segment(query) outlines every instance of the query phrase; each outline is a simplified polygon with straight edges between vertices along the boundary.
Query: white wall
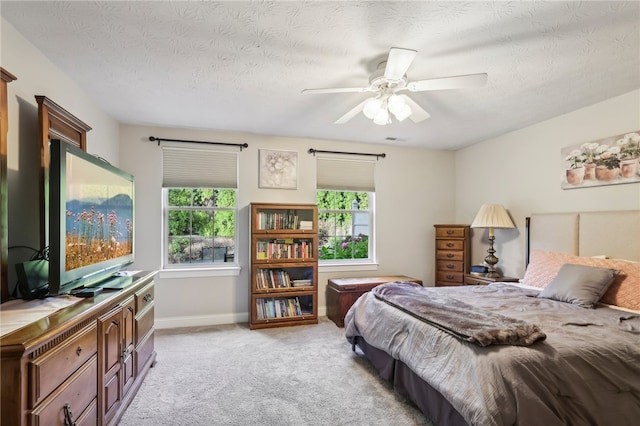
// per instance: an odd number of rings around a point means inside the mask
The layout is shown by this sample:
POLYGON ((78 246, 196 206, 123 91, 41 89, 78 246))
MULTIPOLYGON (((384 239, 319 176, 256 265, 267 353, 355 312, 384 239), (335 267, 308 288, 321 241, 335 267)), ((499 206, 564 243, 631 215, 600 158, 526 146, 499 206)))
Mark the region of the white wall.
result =
MULTIPOLYGON (((1 27, 0 63, 2 67, 16 76, 18 79, 8 84, 8 141, 7 152, 8 174, 8 238, 9 246, 26 246, 41 250, 39 230, 40 212, 40 183, 39 178, 40 156, 40 148, 38 140, 38 121, 36 95, 46 96, 93 128, 87 135, 87 150, 117 165, 119 155, 118 124, 101 110, 80 88, 54 65, 7 22, 3 18, 0 23, 1 27)), ((15 284, 15 276, 14 263, 28 260, 32 253, 29 249, 16 248, 9 251, 9 282, 11 289, 15 284)))
MULTIPOLYGON (((525 245, 525 217, 533 213, 640 209, 640 183, 635 183, 564 190, 560 187, 561 169, 561 148, 625 133, 640 130, 640 89, 614 98, 481 143, 456 152, 456 218, 461 223, 471 223, 480 206, 485 203, 501 203, 507 208, 518 229, 496 229, 496 254, 505 275, 522 277, 524 273, 525 245)), ((480 229, 473 232, 472 255, 472 264, 482 263, 488 247, 488 232, 480 229)))
POLYGON ((390 145, 373 146, 364 144, 287 138, 258 135, 197 130, 122 125, 121 129, 120 166, 136 176, 136 261, 132 269, 159 269, 161 264, 162 227, 161 220, 161 151, 156 142, 148 142, 149 135, 161 138, 250 144, 239 153, 239 245, 237 250, 241 271, 240 276, 195 278, 158 278, 156 293, 156 321, 159 327, 247 321, 249 300, 248 205, 252 202, 272 202, 315 203, 316 175, 315 157, 306 151, 310 148, 329 150, 387 154, 376 163, 376 239, 378 267, 374 270, 342 272, 328 272, 321 268, 319 275, 319 314, 325 314, 325 289, 328 278, 339 277, 402 274, 421 279, 426 283, 433 282, 434 266, 433 223, 451 222, 454 212, 454 192, 455 176, 453 152, 401 148, 390 145), (258 149, 274 149, 298 152, 298 190, 258 189, 258 149))

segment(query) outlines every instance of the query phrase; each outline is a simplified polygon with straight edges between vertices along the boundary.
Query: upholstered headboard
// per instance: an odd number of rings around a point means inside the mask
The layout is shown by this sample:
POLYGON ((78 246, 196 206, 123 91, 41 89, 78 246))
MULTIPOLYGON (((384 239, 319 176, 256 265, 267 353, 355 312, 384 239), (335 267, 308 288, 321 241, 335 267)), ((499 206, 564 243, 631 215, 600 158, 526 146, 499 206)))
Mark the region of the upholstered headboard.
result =
POLYGON ((602 255, 613 258, 640 261, 640 210, 629 210, 627 211, 613 211, 574 213, 533 214, 526 219, 527 237, 526 264, 529 264, 529 253, 534 249, 562 252, 583 256, 595 256, 602 255))

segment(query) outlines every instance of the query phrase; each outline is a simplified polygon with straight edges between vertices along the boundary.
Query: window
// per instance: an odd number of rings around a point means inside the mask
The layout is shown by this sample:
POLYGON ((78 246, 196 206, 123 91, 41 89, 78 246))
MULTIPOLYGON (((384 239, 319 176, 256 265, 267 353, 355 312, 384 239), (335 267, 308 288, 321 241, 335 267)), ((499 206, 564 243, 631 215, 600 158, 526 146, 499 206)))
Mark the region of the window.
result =
POLYGON ((320 265, 339 264, 369 264, 375 262, 374 225, 374 171, 375 161, 318 157, 317 162, 317 187, 319 254, 320 265))
POLYGON ((168 188, 164 190, 165 202, 165 221, 167 225, 167 241, 165 265, 170 267, 177 266, 192 265, 201 266, 213 263, 226 262, 234 262, 236 218, 236 191, 231 189, 199 188, 168 188))
POLYGON ((367 192, 337 191, 317 191, 319 246, 319 261, 353 261, 372 260, 371 241, 373 193, 367 192))
POLYGON ((238 154, 234 152, 163 147, 163 231, 164 239, 162 270, 213 269, 237 265, 236 251, 237 243, 237 168, 238 154))

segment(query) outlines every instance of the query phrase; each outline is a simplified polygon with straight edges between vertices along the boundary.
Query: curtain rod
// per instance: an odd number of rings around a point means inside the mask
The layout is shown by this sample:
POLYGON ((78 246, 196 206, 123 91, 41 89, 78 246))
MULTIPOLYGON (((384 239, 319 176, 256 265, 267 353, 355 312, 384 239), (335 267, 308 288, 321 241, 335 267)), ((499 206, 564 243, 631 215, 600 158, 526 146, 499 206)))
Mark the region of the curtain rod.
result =
POLYGON ((228 143, 218 142, 196 141, 191 140, 169 139, 158 138, 150 136, 148 141, 157 141, 159 146, 161 141, 170 142, 182 142, 189 143, 210 144, 214 145, 235 146, 240 147, 240 152, 244 148, 248 147, 248 143, 237 144, 239 143, 228 143))
POLYGON ((314 155, 317 153, 324 153, 337 154, 352 155, 371 156, 375 156, 376 158, 377 159, 381 157, 383 158, 387 157, 385 153, 376 154, 368 153, 344 152, 338 151, 316 150, 317 149, 310 148, 307 152, 314 155))

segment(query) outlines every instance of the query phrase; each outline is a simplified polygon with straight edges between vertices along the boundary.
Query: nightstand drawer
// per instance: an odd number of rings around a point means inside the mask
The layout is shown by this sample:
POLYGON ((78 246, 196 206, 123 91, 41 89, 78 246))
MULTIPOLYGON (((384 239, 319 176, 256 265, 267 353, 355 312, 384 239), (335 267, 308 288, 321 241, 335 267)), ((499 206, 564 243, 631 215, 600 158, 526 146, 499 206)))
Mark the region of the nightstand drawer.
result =
POLYGON ((464 262, 460 261, 449 261, 437 260, 436 265, 437 271, 441 271, 444 272, 448 271, 457 272, 464 272, 464 262))
POLYGON ((468 285, 485 285, 489 284, 489 281, 473 277, 474 276, 466 275, 465 278, 465 284, 468 285))
POLYGON ((464 281, 466 285, 487 285, 496 282, 518 282, 520 278, 514 277, 506 277, 504 276, 495 278, 483 276, 478 276, 470 274, 465 274, 464 281))

